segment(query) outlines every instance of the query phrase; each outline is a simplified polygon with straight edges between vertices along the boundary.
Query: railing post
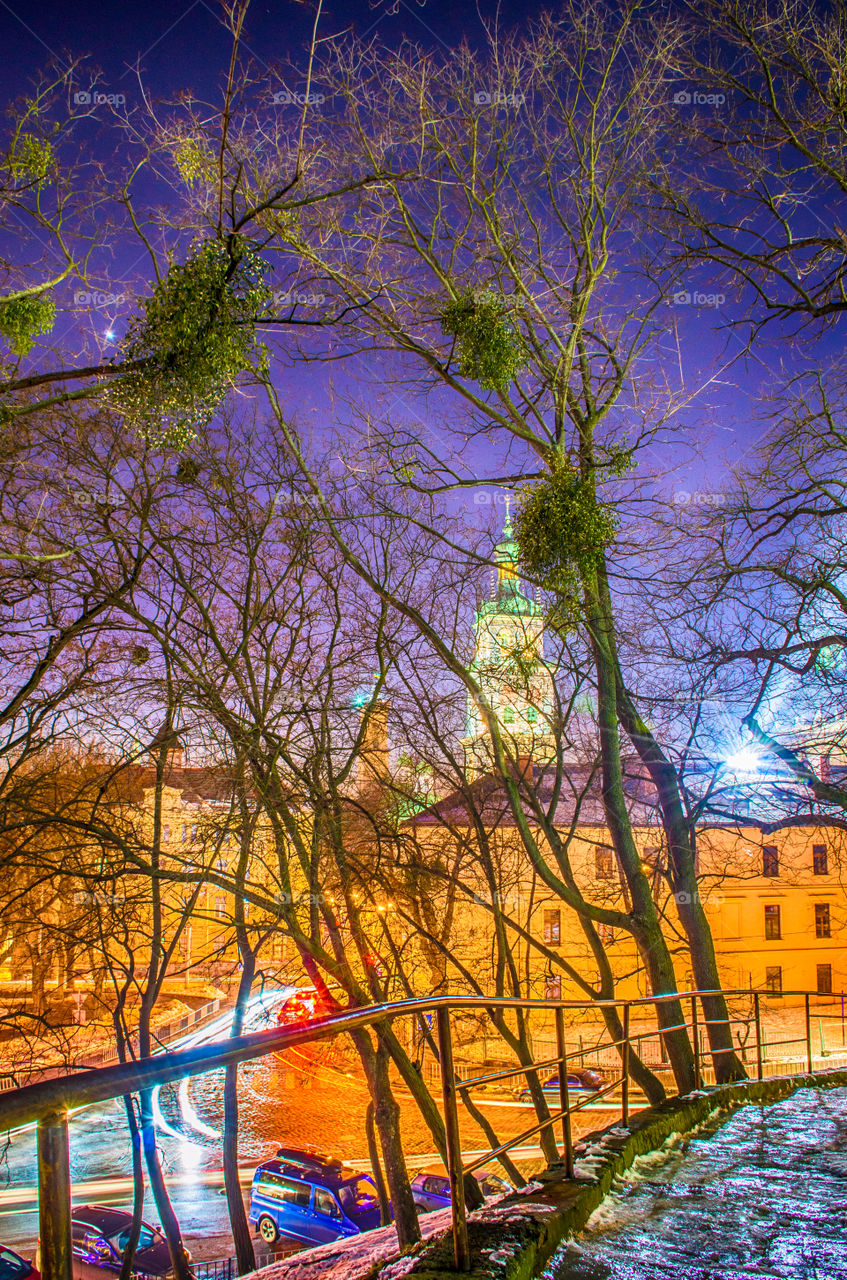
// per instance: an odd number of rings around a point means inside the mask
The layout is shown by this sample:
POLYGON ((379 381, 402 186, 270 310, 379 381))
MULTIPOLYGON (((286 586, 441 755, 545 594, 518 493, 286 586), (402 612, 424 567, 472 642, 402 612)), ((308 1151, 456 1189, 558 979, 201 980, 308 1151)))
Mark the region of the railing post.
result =
POLYGON ((692 1025, 692 1032, 694 1059, 695 1090, 700 1090, 702 1086, 701 1066, 699 1036, 697 1001, 696 996, 692 996, 691 1001, 692 1025))
POLYGON ((470 1255, 464 1189, 462 1156, 449 1015, 449 1008, 439 1007, 436 1012, 438 1045, 441 1069, 447 1155, 447 1166, 451 1195, 452 1220, 455 1266, 457 1271, 466 1272, 470 1270, 470 1255))
POLYGON ((629 1069, 630 1047, 630 1004, 625 1002, 623 1013, 623 1039, 621 1060, 622 1064, 622 1122, 625 1127, 628 1123, 629 1101, 629 1069))
POLYGON ((809 1074, 812 1074, 813 1070, 811 1035, 810 994, 807 992, 805 997, 806 1044, 807 1058, 807 1069, 809 1074))
POLYGON ((71 1194, 67 1113, 62 1112, 39 1119, 37 1131, 40 1250, 40 1269, 43 1280, 72 1280, 71 1194))
POLYGON ((557 1043, 557 1052, 559 1060, 559 1083, 560 1105, 563 1112, 562 1119, 562 1127, 563 1149, 566 1177, 574 1178, 574 1171, 573 1150, 567 1074, 566 1053, 564 1030, 564 1016, 562 1008, 555 1008, 555 1019, 557 1043))
POLYGON ((754 1010, 756 1033, 756 1046, 757 1066, 758 1078, 760 1082, 763 1078, 763 1066, 762 1043, 760 1005, 760 997, 758 992, 754 992, 754 1010))

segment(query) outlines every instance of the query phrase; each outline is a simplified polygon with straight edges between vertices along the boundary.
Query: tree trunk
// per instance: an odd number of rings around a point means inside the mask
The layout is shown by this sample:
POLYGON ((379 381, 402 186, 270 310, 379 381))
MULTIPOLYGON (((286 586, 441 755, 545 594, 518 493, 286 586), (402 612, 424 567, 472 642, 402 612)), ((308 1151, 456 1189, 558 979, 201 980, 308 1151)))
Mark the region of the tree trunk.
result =
POLYGON ((692 973, 697 989, 716 993, 701 1000, 717 1083, 725 1083, 746 1078, 745 1068, 735 1052, 730 1021, 719 972, 712 934, 701 898, 697 876, 693 833, 682 804, 676 771, 637 712, 618 670, 618 702, 622 723, 641 759, 647 767, 657 792, 669 857, 671 878, 679 919, 688 940, 692 964, 692 973))
POLYGON ((167 1241, 172 1268, 176 1280, 191 1280, 191 1273, 183 1243, 179 1224, 171 1203, 160 1164, 152 1112, 151 1091, 145 1090, 140 1094, 141 1110, 141 1130, 144 1155, 151 1187, 163 1233, 167 1241))
POLYGON ((131 1141, 133 1190, 133 1215, 129 1240, 125 1246, 119 1280, 130 1280, 133 1270, 133 1263, 142 1224, 144 1200, 144 1184, 142 1158, 141 1137, 136 1119, 132 1096, 128 1095, 123 1098, 127 1119, 127 1124, 131 1141))
MULTIPOLYGON (((226 1067, 224 1093, 223 1167, 226 1199, 236 1256, 238 1274, 242 1275, 255 1270, 255 1255, 241 1189, 238 1168, 238 1102, 237 1089, 238 1067, 234 1064, 226 1067)), ((241 1035, 246 1006, 252 986, 255 969, 255 954, 249 950, 242 954, 242 968, 231 1026, 231 1036, 241 1035)))
MULTIPOLYGON (((404 1082, 408 1087, 431 1134, 442 1161, 447 1168, 446 1132, 443 1119, 434 1100, 422 1078, 390 1027, 381 1026, 375 1028, 378 1038, 384 1043, 404 1082)), ((470 1209, 480 1207, 484 1200, 478 1181, 471 1173, 464 1177, 466 1206, 470 1209)))
POLYGON ((375 1050, 367 1030, 359 1030, 351 1033, 359 1051, 374 1106, 374 1121, 379 1137, 399 1245, 402 1251, 421 1240, 416 1207, 412 1196, 400 1134, 400 1110, 391 1088, 388 1069, 389 1056, 385 1046, 378 1042, 375 1050))
POLYGON ((379 1154, 375 1125, 375 1110, 373 1101, 370 1101, 366 1111, 366 1135, 370 1162, 377 1189, 380 1208, 380 1221, 383 1226, 391 1222, 391 1212, 390 1199, 386 1185, 379 1154))

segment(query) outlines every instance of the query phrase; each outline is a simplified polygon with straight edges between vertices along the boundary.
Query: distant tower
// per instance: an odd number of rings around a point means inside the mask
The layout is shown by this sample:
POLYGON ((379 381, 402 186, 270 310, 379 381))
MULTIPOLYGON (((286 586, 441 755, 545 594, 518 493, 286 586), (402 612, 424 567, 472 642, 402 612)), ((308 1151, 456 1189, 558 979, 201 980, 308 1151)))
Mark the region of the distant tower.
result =
MULTIPOLYGON (((555 739, 550 726, 555 704, 552 675, 544 660, 544 625, 541 607, 522 590, 518 574, 518 546, 514 539, 508 503, 502 541, 495 547, 496 580, 493 598, 478 608, 475 621, 475 656, 470 668, 489 707, 496 713, 508 750, 516 757, 528 757, 540 765, 555 757, 555 739)), ((467 715, 467 736, 462 740, 468 777, 475 778, 492 767, 491 740, 474 699, 468 694, 467 715)))
POLYGON ((174 728, 168 715, 147 749, 154 761, 158 761, 164 748, 165 752, 165 768, 170 769, 179 769, 183 767, 184 759, 184 751, 182 742, 178 732, 174 728))

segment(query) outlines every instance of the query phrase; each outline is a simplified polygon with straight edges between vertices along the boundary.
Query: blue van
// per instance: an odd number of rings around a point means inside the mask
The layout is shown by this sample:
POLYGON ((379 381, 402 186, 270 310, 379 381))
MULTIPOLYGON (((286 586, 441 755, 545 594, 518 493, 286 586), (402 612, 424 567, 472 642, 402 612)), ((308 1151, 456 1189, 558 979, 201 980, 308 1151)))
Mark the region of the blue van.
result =
POLYGON ((369 1176, 344 1168, 340 1162, 312 1154, 288 1149, 257 1167, 252 1184, 249 1220, 265 1243, 275 1243, 282 1235, 310 1245, 316 1245, 364 1232, 380 1225, 380 1212, 376 1185, 369 1176))

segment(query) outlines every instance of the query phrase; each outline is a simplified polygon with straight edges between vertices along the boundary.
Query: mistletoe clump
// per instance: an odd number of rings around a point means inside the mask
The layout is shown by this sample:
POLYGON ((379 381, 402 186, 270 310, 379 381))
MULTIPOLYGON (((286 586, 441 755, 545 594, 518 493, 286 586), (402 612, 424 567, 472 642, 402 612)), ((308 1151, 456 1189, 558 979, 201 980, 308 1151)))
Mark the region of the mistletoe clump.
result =
POLYGON ((41 295, 4 299, 0 299, 0 332, 14 354, 26 356, 32 348, 36 337, 51 331, 55 323, 56 311, 56 304, 51 298, 41 295))
POLYGON ((597 567, 607 546, 615 539, 619 521, 614 512, 598 502, 593 485, 565 460, 556 464, 547 478, 523 492, 514 521, 523 571, 557 597, 560 607, 576 609, 581 595, 580 586, 583 577, 597 567))
POLYGON ((485 391, 505 391, 525 362, 521 341, 503 302, 499 298, 468 294, 449 302, 441 317, 442 330, 456 340, 458 348, 459 371, 462 376, 477 381, 485 391))
POLYGON ((187 137, 177 141, 172 150, 173 158, 181 177, 189 185, 202 179, 209 180, 214 174, 214 157, 209 148, 193 137, 187 137))
POLYGON ((256 335, 257 322, 272 294, 264 279, 269 267, 248 244, 234 237, 227 242, 208 241, 200 245, 183 265, 174 265, 145 302, 141 313, 130 325, 119 355, 124 363, 138 365, 112 385, 111 403, 149 442, 181 449, 195 437, 197 429, 211 419, 238 376, 251 366, 260 353, 256 335))
POLYGON ((9 168, 14 178, 18 181, 34 182, 39 186, 45 182, 55 162, 55 155, 50 142, 27 133, 22 133, 17 136, 8 159, 9 168))

